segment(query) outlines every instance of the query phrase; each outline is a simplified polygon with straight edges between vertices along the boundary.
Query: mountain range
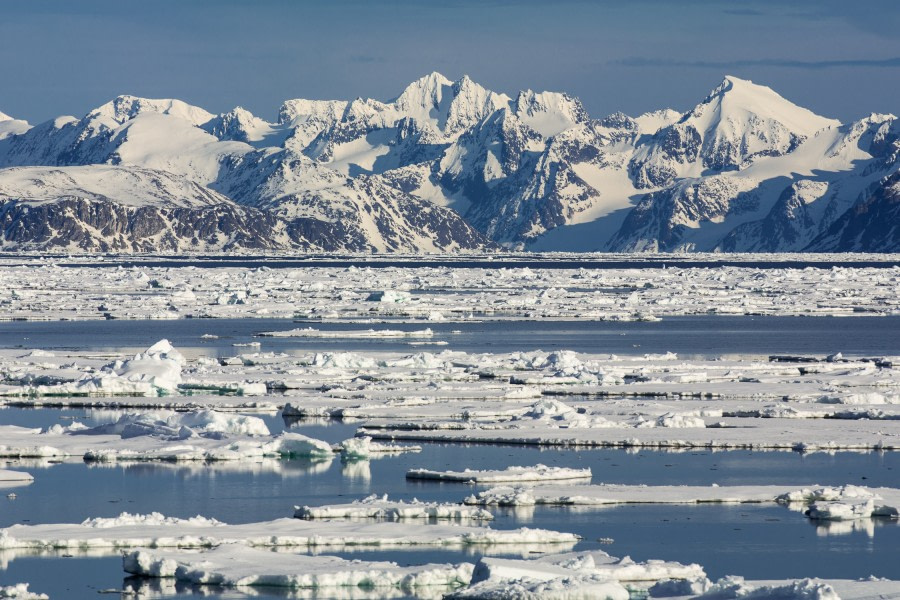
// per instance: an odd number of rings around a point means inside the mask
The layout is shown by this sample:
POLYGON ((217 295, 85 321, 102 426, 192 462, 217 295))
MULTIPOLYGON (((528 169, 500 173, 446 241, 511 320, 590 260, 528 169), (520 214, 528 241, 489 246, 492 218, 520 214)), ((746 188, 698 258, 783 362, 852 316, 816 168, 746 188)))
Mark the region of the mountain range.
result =
POLYGON ((718 251, 727 252, 843 251, 900 252, 900 123, 894 115, 873 114, 848 124, 814 114, 761 85, 728 76, 687 113, 666 109, 633 117, 620 113, 592 119, 578 99, 564 93, 523 91, 513 97, 488 90, 466 76, 454 82, 435 72, 412 83, 395 100, 287 100, 270 122, 240 107, 219 116, 181 101, 120 96, 79 118, 64 116, 34 126, 0 113, 0 247, 5 249, 95 251, 216 251, 242 249, 377 252, 452 252, 504 248, 538 251, 718 251))

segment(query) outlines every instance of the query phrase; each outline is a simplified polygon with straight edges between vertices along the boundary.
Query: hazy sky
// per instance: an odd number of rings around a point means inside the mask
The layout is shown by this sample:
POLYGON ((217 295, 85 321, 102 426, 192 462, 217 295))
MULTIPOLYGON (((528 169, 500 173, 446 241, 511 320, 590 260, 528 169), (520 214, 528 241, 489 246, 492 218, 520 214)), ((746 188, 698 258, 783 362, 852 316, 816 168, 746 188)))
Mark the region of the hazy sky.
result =
POLYGON ((465 73, 486 87, 511 94, 523 89, 565 91, 581 98, 590 115, 599 117, 618 110, 634 115, 657 108, 687 109, 701 100, 726 74, 752 79, 821 114, 847 121, 874 111, 900 113, 900 0, 717 1, 709 0, 548 1, 522 0, 334 0, 322 2, 295 0, 143 0, 0 0, 0 111, 37 123, 62 114, 80 115, 122 93, 151 97, 176 97, 218 113, 240 105, 265 118, 274 119, 281 101, 289 98, 348 99, 360 96, 387 100, 399 94, 408 82, 436 69, 454 80, 465 73))

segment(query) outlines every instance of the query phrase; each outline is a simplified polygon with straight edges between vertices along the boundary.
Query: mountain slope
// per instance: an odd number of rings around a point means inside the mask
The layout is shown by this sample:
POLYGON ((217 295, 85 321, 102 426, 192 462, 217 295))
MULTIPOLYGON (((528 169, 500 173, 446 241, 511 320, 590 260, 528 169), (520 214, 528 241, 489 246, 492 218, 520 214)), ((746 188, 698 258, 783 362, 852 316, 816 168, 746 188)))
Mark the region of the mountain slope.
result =
POLYGON ((62 117, 33 126, 0 114, 0 198, 4 198, 9 223, 29 221, 15 236, 18 244, 30 230, 46 246, 91 238, 82 247, 101 248, 104 228, 94 226, 99 205, 120 223, 145 209, 159 216, 173 237, 116 232, 116 247, 142 249, 157 242, 170 250, 186 246, 306 248, 333 251, 449 251, 486 249, 498 244, 517 249, 648 251, 790 251, 864 246, 876 251, 891 240, 866 214, 893 215, 882 192, 880 202, 851 219, 852 211, 873 199, 872 190, 900 169, 900 125, 893 115, 873 115, 845 125, 798 107, 767 87, 729 76, 689 111, 659 110, 632 118, 619 112, 597 120, 588 115, 579 100, 564 93, 526 90, 512 96, 490 90, 464 76, 454 81, 436 72, 408 84, 394 100, 286 100, 272 122, 239 107, 218 115, 178 100, 120 96, 79 117, 62 117), (194 237, 178 220, 202 226, 196 214, 214 215, 225 210, 223 230, 194 237), (28 210, 40 213, 60 231, 62 215, 72 215, 76 226, 68 236, 41 234, 28 210), (843 231, 858 231, 853 242, 834 230, 839 220, 843 231), (259 218, 259 229, 245 219, 259 218))

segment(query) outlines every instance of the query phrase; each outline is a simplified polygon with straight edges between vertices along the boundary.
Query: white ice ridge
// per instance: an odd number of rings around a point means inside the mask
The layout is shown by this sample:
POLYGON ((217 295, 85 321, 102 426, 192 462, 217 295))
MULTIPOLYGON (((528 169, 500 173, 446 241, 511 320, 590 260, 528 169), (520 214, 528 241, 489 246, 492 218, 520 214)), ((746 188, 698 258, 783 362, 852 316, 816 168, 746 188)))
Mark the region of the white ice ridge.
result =
POLYGON ((354 560, 348 560, 333 556, 313 556, 270 552, 229 544, 199 554, 180 551, 138 550, 124 555, 123 564, 125 572, 146 577, 170 577, 195 584, 211 584, 227 586, 274 586, 290 588, 398 588, 407 592, 426 587, 453 588, 467 585, 472 575, 473 565, 469 563, 452 564, 431 564, 401 567, 395 563, 354 560))
POLYGON ((348 504, 317 506, 296 506, 294 514, 295 518, 308 519, 352 519, 356 520, 371 519, 394 521, 409 519, 428 519, 461 521, 476 520, 493 520, 493 515, 487 510, 451 503, 422 502, 415 499, 409 502, 389 500, 387 495, 380 496, 374 494, 366 498, 348 504))
MULTIPOLYGON (((766 255, 767 261, 824 261, 813 278, 807 270, 786 266, 762 270, 753 266, 759 255, 728 254, 727 261, 747 261, 747 266, 677 267, 686 255, 666 254, 667 268, 554 269, 534 267, 478 268, 424 267, 415 265, 422 257, 395 255, 391 259, 407 263, 400 269, 317 266, 312 258, 308 267, 270 270, 236 266, 211 269, 141 265, 119 269, 96 268, 77 264, 110 260, 103 257, 44 257, 12 256, 3 258, 4 285, 0 293, 5 319, 97 319, 106 314, 115 318, 308 318, 320 321, 406 318, 423 324, 434 315, 445 315, 448 320, 501 319, 637 320, 682 315, 850 315, 858 314, 887 315, 900 312, 899 268, 831 267, 827 261, 881 261, 897 259, 883 255, 766 255), (411 280, 423 291, 412 303, 407 291, 390 291, 411 280), (369 301, 373 289, 385 290, 381 302, 369 301), (79 281, 79 291, 71 291, 71 281, 79 281)), ((558 254, 547 260, 647 261, 647 255, 558 254)), ((724 256, 694 254, 689 259, 714 263, 724 256)), ((508 262, 540 260, 533 255, 507 255, 508 262)), ((455 257, 434 257, 435 262, 455 257)))
POLYGON ((34 600, 49 600, 49 596, 45 594, 30 592, 28 583, 21 583, 10 586, 0 586, 0 599, 34 600))
POLYGON ((35 478, 29 473, 22 471, 0 469, 0 484, 19 483, 31 483, 35 478))
POLYGON ((285 518, 262 522, 232 525, 199 516, 188 519, 166 517, 158 513, 139 515, 123 513, 117 517, 89 519, 79 524, 14 525, 0 530, 0 550, 98 549, 175 548, 206 548, 229 544, 262 547, 340 548, 354 546, 398 547, 411 546, 477 546, 542 544, 572 547, 579 538, 575 534, 536 529, 494 530, 489 528, 452 524, 431 524, 411 529, 407 524, 395 522, 312 521, 292 518, 285 518))
POLYGON ((532 467, 512 466, 502 470, 478 470, 466 469, 462 471, 442 471, 422 469, 410 469, 405 476, 410 479, 418 479, 475 483, 480 484, 513 481, 522 481, 539 483, 545 481, 574 480, 589 480, 592 476, 591 469, 576 469, 560 467, 551 467, 540 464, 532 467))
POLYGON ((644 587, 661 580, 705 579, 705 573, 700 565, 652 560, 645 562, 634 562, 629 557, 619 558, 613 557, 602 551, 592 551, 544 556, 536 559, 524 560, 485 557, 477 562, 470 586, 452 594, 449 598, 517 599, 521 598, 582 599, 592 598, 618 600, 626 600, 630 597, 628 589, 622 583, 643 583, 644 587))
POLYGON ((282 337, 315 338, 357 339, 384 338, 430 338, 434 336, 434 332, 429 328, 413 331, 391 330, 376 330, 372 329, 364 330, 323 331, 312 328, 299 328, 286 331, 271 331, 259 333, 260 337, 282 337))
POLYGON ((275 435, 261 435, 264 423, 256 417, 214 414, 204 412, 180 413, 162 419, 159 413, 125 415, 115 424, 90 429, 76 422, 66 427, 55 425, 45 430, 12 426, 0 426, 0 457, 19 458, 80 457, 90 461, 227 461, 258 460, 264 457, 310 457, 314 459, 330 460, 335 453, 330 443, 290 431, 275 435))

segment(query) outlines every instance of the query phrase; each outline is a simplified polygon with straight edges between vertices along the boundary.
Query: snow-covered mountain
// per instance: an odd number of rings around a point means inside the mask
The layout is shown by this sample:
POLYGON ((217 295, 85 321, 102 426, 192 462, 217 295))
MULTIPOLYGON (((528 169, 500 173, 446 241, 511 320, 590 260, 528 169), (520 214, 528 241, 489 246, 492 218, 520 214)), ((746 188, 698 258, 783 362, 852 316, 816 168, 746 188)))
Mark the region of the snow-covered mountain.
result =
POLYGON ((872 115, 847 125, 817 115, 786 100, 767 87, 728 76, 690 111, 659 110, 632 118, 622 113, 591 119, 578 99, 563 93, 523 91, 513 97, 488 90, 466 76, 454 82, 434 72, 410 84, 393 100, 286 100, 272 123, 240 107, 218 116, 180 101, 121 96, 79 117, 62 117, 33 126, 0 113, 0 197, 6 247, 74 246, 86 249, 221 249, 237 247, 369 251, 446 251, 484 249, 496 244, 534 250, 742 251, 885 250, 897 247, 883 219, 894 218, 895 174, 900 166, 900 124, 893 115, 872 115), (115 225, 103 227, 103 218, 115 219, 115 225), (38 219, 51 223, 41 230, 38 219))

